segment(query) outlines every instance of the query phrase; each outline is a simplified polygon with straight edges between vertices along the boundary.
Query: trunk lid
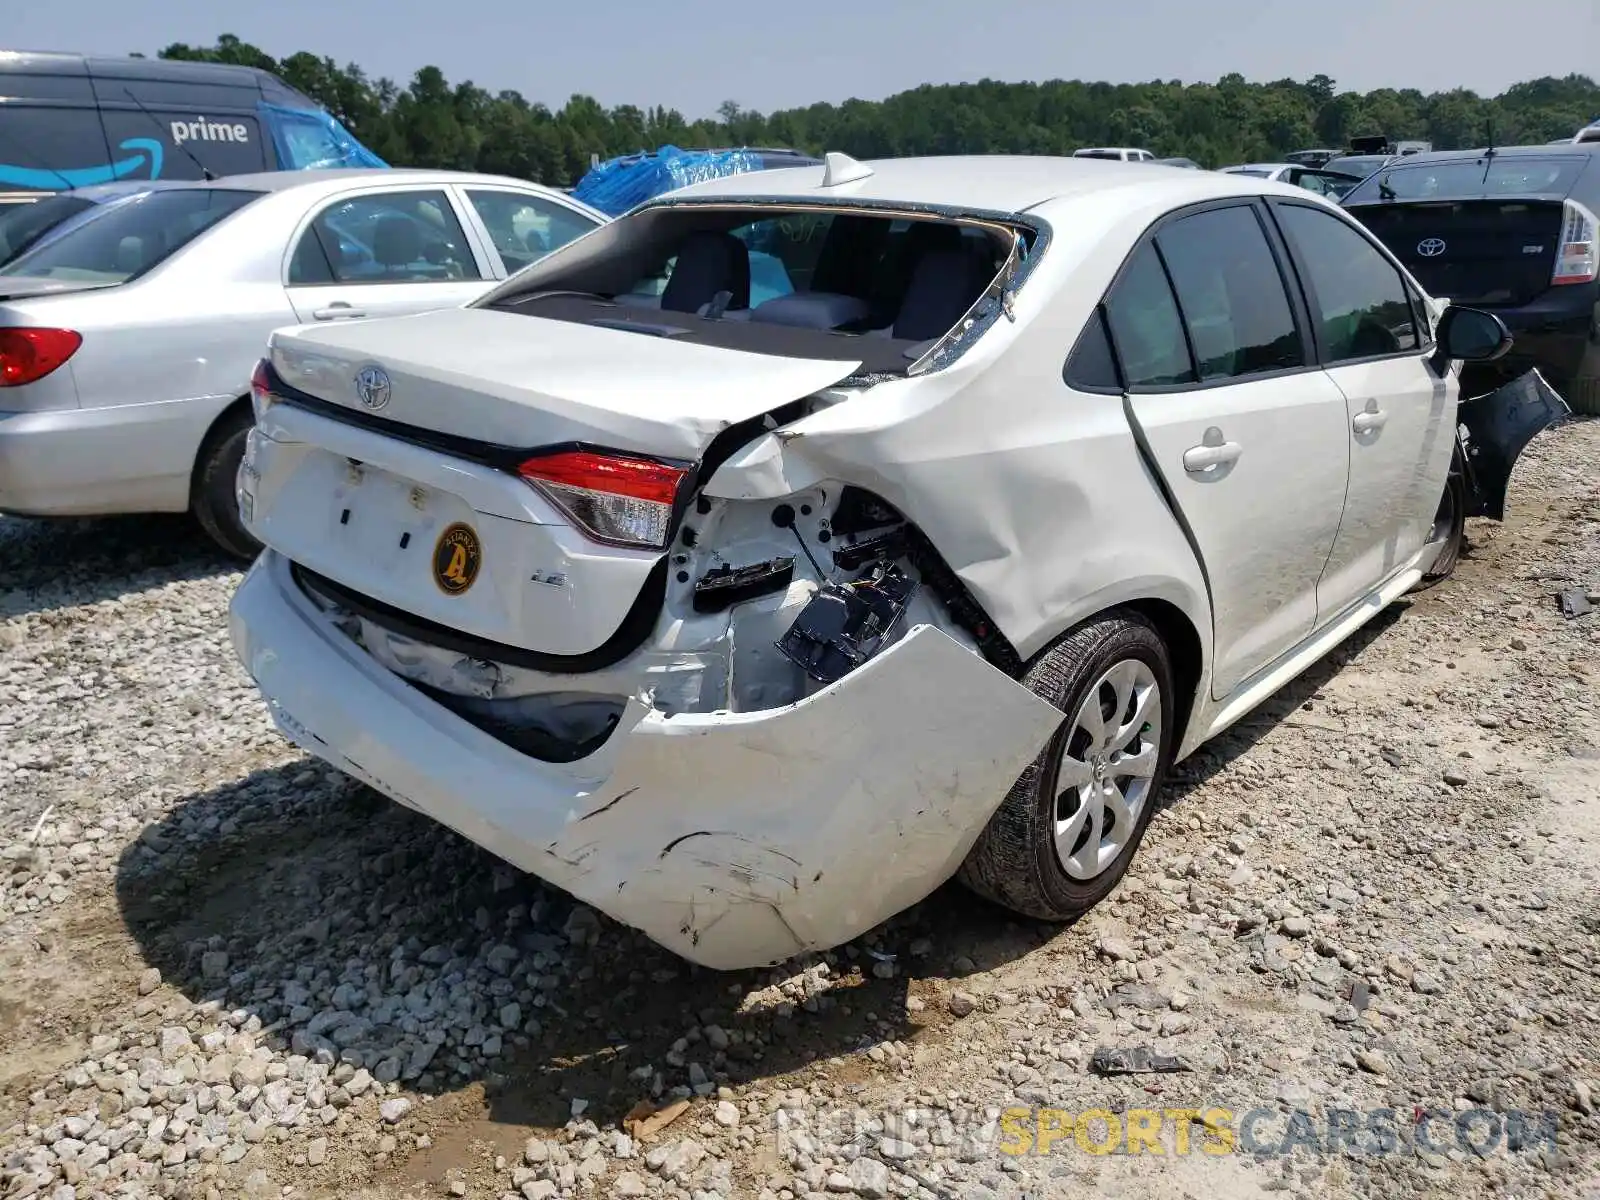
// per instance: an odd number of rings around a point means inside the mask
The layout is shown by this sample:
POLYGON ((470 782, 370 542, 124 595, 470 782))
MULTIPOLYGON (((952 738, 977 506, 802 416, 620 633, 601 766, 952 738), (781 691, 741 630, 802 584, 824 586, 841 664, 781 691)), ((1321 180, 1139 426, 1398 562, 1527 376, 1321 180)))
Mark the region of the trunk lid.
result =
POLYGON ((542 492, 514 473, 522 451, 581 443, 596 450, 700 463, 719 432, 815 394, 854 372, 854 362, 778 358, 484 310, 447 310, 421 316, 275 333, 270 358, 281 381, 321 404, 273 403, 262 406, 239 477, 241 510, 254 536, 301 567, 344 590, 338 602, 391 628, 477 658, 567 674, 599 670, 634 651, 655 624, 665 583, 665 550, 605 545, 588 536, 542 492), (386 386, 377 390, 368 375, 365 402, 355 381, 371 367, 385 372, 386 386))
POLYGON ((861 361, 790 358, 677 342, 673 338, 486 309, 462 308, 376 321, 278 331, 271 340, 271 363, 285 382, 319 399, 383 421, 505 447, 532 448, 573 442, 695 461, 720 431, 832 386, 858 370, 861 361), (363 399, 356 380, 367 368, 377 368, 388 382, 385 395, 363 399))
POLYGON ((1512 306, 1528 303, 1551 287, 1557 247, 1565 214, 1560 200, 1480 199, 1437 202, 1398 202, 1353 206, 1348 210, 1382 241, 1430 293, 1465 305, 1512 306))

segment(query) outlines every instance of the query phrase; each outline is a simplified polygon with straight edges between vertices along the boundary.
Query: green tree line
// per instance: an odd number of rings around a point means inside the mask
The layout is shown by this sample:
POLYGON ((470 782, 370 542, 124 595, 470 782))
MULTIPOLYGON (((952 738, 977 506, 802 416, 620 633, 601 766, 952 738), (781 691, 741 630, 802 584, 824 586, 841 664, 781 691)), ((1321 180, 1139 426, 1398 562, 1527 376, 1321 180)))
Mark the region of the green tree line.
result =
POLYGON ((437 67, 423 66, 404 88, 388 78, 371 78, 358 66, 303 51, 278 60, 231 34, 207 48, 174 43, 159 53, 164 58, 244 64, 272 71, 329 109, 370 148, 394 165, 474 170, 510 175, 548 184, 571 185, 589 168, 592 154, 603 158, 661 146, 786 146, 811 151, 839 150, 861 158, 964 153, 1065 154, 1085 145, 1143 146, 1159 156, 1184 156, 1211 167, 1249 161, 1272 161, 1297 148, 1342 147, 1355 135, 1426 139, 1440 149, 1546 142, 1568 136, 1600 113, 1600 85, 1584 74, 1526 81, 1490 98, 1463 88, 1429 94, 1413 89, 1340 92, 1329 76, 1255 84, 1234 73, 1212 83, 1151 82, 1123 84, 1071 81, 926 85, 875 102, 854 99, 762 114, 729 100, 714 118, 691 120, 670 107, 604 106, 592 96, 575 95, 556 111, 508 89, 492 93, 470 82, 451 84, 437 67))

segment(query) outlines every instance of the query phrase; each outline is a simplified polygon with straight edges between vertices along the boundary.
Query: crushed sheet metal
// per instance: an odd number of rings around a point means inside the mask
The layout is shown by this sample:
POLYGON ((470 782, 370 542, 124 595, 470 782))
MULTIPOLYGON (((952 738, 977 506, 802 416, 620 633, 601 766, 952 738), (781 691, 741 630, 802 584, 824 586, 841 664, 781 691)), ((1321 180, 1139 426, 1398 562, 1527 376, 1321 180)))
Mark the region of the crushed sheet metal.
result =
MULTIPOLYGON (((932 626, 920 626, 861 668, 787 709, 743 714, 647 714, 624 744, 597 806, 548 847, 549 855, 570 858, 589 845, 607 848, 586 861, 586 876, 563 886, 692 960, 723 970, 753 966, 842 943, 924 897, 953 873, 990 815, 1062 720, 1060 712, 932 626), (633 788, 622 804, 610 797, 633 788)), ((548 865, 528 864, 537 873, 550 875, 548 865)))
POLYGON ((914 903, 951 876, 1015 780, 1064 719, 1058 710, 934 626, 922 624, 851 674, 790 706, 747 713, 663 715, 639 695, 631 698, 605 748, 572 764, 539 763, 435 706, 417 706, 411 688, 364 653, 295 587, 283 559, 268 550, 246 576, 230 605, 230 631, 237 652, 295 741, 313 753, 696 962, 717 969, 742 969, 841 944, 914 903))

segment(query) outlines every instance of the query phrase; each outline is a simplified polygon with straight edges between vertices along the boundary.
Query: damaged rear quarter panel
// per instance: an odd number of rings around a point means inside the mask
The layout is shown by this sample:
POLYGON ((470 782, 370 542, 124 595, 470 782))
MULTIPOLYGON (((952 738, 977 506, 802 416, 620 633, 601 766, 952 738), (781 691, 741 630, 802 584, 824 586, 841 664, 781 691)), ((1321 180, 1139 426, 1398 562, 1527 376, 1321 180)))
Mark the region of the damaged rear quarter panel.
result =
POLYGON ((743 714, 647 714, 625 739, 594 807, 575 816, 548 850, 552 860, 581 864, 574 878, 536 863, 527 865, 690 959, 719 969, 743 968, 842 943, 924 897, 952 875, 994 810, 1063 718, 1059 712, 936 628, 922 625, 864 667, 788 708, 743 714))
POLYGON ((1132 436, 1120 397, 1074 392, 1061 378, 1066 358, 1134 238, 1159 212, 1127 209, 1126 197, 1115 194, 1077 200, 1055 221, 1051 248, 1015 299, 1015 323, 1001 318, 957 362, 924 376, 880 383, 760 439, 724 464, 705 488, 710 495, 731 498, 776 497, 826 478, 866 488, 893 504, 921 529, 1026 661, 1072 625, 1115 604, 1142 599, 1164 600, 1183 613, 1201 639, 1203 661, 1210 661, 1211 619, 1203 573, 1132 436))

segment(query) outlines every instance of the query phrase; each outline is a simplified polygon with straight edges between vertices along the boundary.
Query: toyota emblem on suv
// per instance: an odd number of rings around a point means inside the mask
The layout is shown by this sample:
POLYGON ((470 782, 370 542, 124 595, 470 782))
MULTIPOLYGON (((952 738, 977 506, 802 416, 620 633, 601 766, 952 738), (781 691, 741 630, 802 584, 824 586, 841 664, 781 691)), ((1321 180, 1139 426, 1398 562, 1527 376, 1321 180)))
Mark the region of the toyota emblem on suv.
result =
POLYGON ((355 383, 358 397, 363 405, 372 410, 381 409, 389 402, 391 390, 391 382, 385 371, 377 367, 366 367, 356 376, 355 383))
POLYGON ((1442 255, 1447 247, 1445 241, 1436 237, 1431 237, 1423 240, 1418 244, 1417 249, 1418 254, 1424 257, 1436 257, 1442 255))

